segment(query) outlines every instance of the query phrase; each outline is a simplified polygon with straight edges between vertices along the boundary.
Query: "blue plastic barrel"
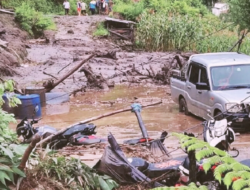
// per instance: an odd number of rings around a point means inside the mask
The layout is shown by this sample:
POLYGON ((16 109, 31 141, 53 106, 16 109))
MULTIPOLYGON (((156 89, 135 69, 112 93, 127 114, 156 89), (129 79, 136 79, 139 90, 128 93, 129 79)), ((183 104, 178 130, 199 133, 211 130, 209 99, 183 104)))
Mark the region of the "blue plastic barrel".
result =
POLYGON ((33 118, 32 117, 36 118, 40 118, 41 116, 41 109, 40 96, 37 94, 30 94, 28 95, 19 95, 17 96, 20 100, 23 103, 20 105, 18 105, 16 115, 16 117, 20 119, 24 119, 26 116, 29 119, 33 118), (38 110, 36 113, 35 108, 37 106, 38 106, 38 110))

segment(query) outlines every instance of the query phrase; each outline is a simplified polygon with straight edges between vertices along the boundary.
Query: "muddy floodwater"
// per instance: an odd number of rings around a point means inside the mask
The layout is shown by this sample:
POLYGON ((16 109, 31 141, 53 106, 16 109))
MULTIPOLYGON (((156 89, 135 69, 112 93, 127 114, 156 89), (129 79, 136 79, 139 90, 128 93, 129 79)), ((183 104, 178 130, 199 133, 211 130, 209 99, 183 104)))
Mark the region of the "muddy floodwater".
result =
MULTIPOLYGON (((61 128, 73 123, 75 123, 92 117, 97 116, 120 109, 127 108, 134 102, 140 102, 147 104, 162 100, 162 104, 153 107, 143 108, 141 115, 149 133, 154 136, 164 130, 171 132, 181 132, 186 129, 201 122, 202 121, 192 117, 188 117, 178 112, 178 106, 171 100, 171 96, 168 94, 169 90, 166 86, 162 87, 144 86, 136 86, 130 87, 123 85, 117 85, 115 88, 107 92, 97 92, 91 91, 79 96, 73 97, 70 98, 70 103, 58 105, 47 105, 46 109, 43 110, 43 119, 41 123, 45 123, 53 126, 57 128, 61 128), (56 114, 59 110, 61 113, 64 108, 66 113, 56 114), (50 111, 54 109, 54 113, 50 111), (53 108, 58 106, 58 108, 53 108)), ((112 132, 118 137, 129 138, 133 136, 140 136, 140 130, 134 113, 130 112, 124 112, 98 120, 93 122, 97 127, 98 134, 103 135, 107 135, 108 132, 112 132)))
MULTIPOLYGON (((173 102, 170 94, 170 90, 168 86, 155 86, 151 85, 143 86, 137 86, 129 87, 125 85, 116 85, 115 88, 107 92, 103 92, 89 91, 75 97, 70 97, 70 102, 65 103, 58 105, 47 105, 46 108, 43 108, 42 119, 37 126, 46 124, 57 128, 58 129, 66 127, 72 124, 92 117, 97 116, 120 109, 127 108, 134 102, 150 103, 162 100, 162 104, 152 107, 143 108, 141 114, 145 125, 151 138, 158 138, 163 130, 170 132, 182 132, 186 129, 193 127, 190 131, 202 138, 202 120, 194 116, 186 116, 178 111, 178 105, 173 102)), ((126 139, 142 137, 135 114, 131 112, 124 112, 115 115, 103 118, 93 122, 96 126, 97 135, 105 137, 110 132, 115 136, 119 143, 121 143, 126 139)), ((240 155, 236 158, 240 160, 249 158, 249 134, 241 134, 237 136, 235 141, 232 146, 240 150, 240 155)), ((174 137, 171 136, 165 140, 165 145, 169 151, 172 151, 179 147, 178 140, 174 137)), ((174 156, 184 155, 183 151, 180 149, 171 154, 174 156)), ((99 151, 100 155, 95 155, 95 159, 88 164, 93 165, 103 153, 99 151)), ((93 158, 92 154, 85 154, 84 157, 93 158)))

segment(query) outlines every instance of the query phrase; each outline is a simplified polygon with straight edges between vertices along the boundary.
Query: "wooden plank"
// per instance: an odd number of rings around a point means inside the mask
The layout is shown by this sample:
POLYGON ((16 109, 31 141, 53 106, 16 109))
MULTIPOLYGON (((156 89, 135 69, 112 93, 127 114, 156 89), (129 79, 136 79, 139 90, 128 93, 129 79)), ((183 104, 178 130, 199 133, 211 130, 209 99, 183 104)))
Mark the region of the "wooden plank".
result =
POLYGON ((3 13, 14 15, 16 13, 2 9, 0 9, 0 12, 3 13))
POLYGON ((118 36, 122 38, 122 39, 131 40, 129 38, 122 35, 118 33, 111 30, 108 30, 109 32, 118 36))
POLYGON ((129 24, 137 24, 135 22, 126 20, 116 19, 108 17, 106 17, 105 20, 107 21, 120 23, 129 24))

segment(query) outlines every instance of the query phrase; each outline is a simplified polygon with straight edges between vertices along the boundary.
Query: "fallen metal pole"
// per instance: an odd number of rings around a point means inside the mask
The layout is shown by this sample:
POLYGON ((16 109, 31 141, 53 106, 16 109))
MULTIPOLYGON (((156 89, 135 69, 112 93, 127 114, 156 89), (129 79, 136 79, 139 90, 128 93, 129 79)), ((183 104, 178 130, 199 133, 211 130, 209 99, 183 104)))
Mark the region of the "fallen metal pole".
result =
MULTIPOLYGON (((88 123, 105 117, 117 114, 122 112, 131 111, 131 110, 130 106, 129 108, 122 109, 112 112, 111 112, 101 115, 87 119, 77 123, 69 126, 70 127, 64 128, 60 130, 55 134, 52 134, 46 138, 42 140, 38 143, 36 147, 43 144, 44 143, 48 141, 54 137, 55 136, 60 134, 64 132, 68 129, 76 125, 88 123)), ((140 106, 142 107, 147 107, 157 105, 162 103, 162 101, 160 101, 153 103, 140 106)))

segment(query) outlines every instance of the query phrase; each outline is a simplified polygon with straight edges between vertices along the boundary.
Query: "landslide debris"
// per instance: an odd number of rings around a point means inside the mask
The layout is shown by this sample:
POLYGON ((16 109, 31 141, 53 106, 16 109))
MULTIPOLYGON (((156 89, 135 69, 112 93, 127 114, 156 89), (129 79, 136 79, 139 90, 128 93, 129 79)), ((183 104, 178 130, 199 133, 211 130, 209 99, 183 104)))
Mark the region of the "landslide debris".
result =
POLYGON ((25 45, 25 41, 27 37, 27 33, 19 29, 17 24, 15 23, 13 15, 4 14, 0 13, 0 76, 12 76, 18 74, 18 73, 15 68, 19 66, 26 57, 27 53, 25 45))

